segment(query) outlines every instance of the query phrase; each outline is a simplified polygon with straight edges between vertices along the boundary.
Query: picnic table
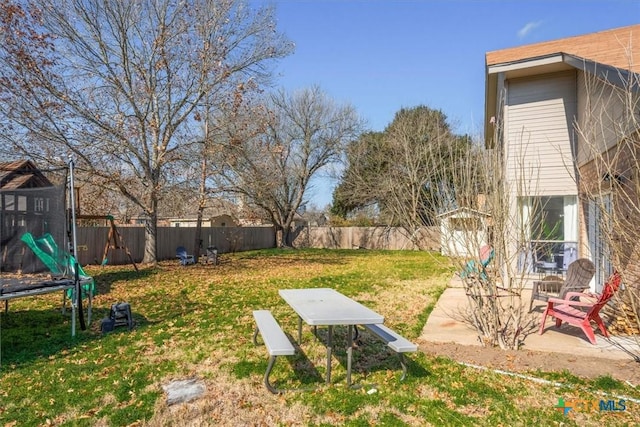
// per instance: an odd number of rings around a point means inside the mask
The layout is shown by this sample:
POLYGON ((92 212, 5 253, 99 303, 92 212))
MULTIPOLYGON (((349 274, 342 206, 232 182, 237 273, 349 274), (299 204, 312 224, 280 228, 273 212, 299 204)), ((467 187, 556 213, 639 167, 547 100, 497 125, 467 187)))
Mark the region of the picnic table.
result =
POLYGON ((384 317, 363 305, 333 289, 327 288, 311 288, 307 289, 285 289, 279 291, 280 296, 287 302, 298 315, 298 343, 301 342, 302 321, 311 326, 327 326, 328 330, 326 347, 327 353, 326 383, 329 384, 331 380, 331 363, 333 347, 333 328, 337 325, 348 326, 347 343, 347 383, 351 386, 352 336, 354 325, 381 325, 384 321, 384 317))

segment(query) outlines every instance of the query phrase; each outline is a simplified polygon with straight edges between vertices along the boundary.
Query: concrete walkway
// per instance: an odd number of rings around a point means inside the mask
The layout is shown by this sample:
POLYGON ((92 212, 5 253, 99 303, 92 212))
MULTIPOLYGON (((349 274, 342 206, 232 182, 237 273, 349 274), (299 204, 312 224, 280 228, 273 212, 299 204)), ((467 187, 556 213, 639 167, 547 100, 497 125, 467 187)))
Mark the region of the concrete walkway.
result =
MULTIPOLYGON (((542 335, 537 334, 541 318, 546 303, 539 301, 535 301, 531 314, 533 321, 532 329, 527 336, 521 349, 528 350, 564 353, 617 360, 630 358, 629 354, 621 349, 621 345, 625 348, 634 350, 634 354, 640 354, 640 349, 633 339, 622 337, 613 337, 609 339, 603 337, 599 331, 596 332, 596 345, 592 345, 580 328, 564 324, 558 330, 553 319, 547 318, 545 330, 542 335)), ((459 279, 454 277, 449 286, 440 297, 423 330, 422 337, 425 341, 481 346, 478 338, 470 323, 464 321, 464 313, 468 304, 465 292, 459 279)), ((523 297, 528 304, 530 296, 530 289, 525 289, 523 297)))

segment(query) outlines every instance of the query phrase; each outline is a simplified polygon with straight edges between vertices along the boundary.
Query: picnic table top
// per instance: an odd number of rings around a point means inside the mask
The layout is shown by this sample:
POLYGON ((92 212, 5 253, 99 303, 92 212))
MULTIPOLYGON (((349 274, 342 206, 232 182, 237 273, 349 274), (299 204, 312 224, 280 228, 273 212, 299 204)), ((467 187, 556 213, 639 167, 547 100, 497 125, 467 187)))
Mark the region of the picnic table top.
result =
POLYGON ((384 317, 367 307, 331 288, 308 288, 306 289, 284 289, 279 291, 280 295, 307 324, 316 326, 325 325, 351 325, 380 324, 384 323, 384 317))

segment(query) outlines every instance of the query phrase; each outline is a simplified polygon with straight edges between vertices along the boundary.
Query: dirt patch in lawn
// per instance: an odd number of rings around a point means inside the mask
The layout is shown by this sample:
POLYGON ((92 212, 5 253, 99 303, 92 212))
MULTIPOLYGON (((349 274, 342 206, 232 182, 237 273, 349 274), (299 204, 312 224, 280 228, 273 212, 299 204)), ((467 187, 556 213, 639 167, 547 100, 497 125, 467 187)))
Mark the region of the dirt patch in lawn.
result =
POLYGON ((443 356, 459 362, 482 366, 488 368, 533 375, 539 370, 546 372, 560 372, 567 371, 575 376, 592 379, 606 375, 623 382, 627 382, 634 386, 640 386, 640 363, 634 361, 631 357, 627 360, 612 360, 603 358, 579 356, 563 353, 556 353, 526 350, 502 350, 498 348, 490 348, 452 343, 437 343, 422 340, 419 348, 426 354, 433 356, 443 356))

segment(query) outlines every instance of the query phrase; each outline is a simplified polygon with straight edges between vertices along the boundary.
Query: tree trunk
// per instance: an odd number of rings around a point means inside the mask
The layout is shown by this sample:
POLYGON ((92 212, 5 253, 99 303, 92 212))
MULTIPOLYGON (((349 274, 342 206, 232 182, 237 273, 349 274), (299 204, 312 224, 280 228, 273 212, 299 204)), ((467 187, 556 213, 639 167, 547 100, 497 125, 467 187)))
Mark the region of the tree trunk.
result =
POLYGON ((287 226, 283 228, 282 233, 282 240, 280 246, 281 247, 292 247, 290 239, 291 235, 291 230, 290 226, 287 226))
MULTIPOLYGON (((196 263, 199 262, 200 252, 202 245, 202 222, 206 201, 206 188, 207 166, 206 154, 205 156, 204 154, 201 163, 201 171, 199 191, 198 207, 197 216, 196 233, 193 252, 196 263)), ((206 130, 206 123, 205 128, 206 130)))
POLYGON ((282 227, 280 226, 275 226, 276 244, 277 247, 280 248, 284 247, 284 232, 282 227))
POLYGON ((157 235, 158 213, 158 200, 156 195, 152 193, 150 206, 151 208, 147 214, 149 218, 145 224, 145 251, 143 261, 143 263, 147 263, 155 265, 157 264, 157 235))
POLYGON ((144 254, 143 263, 157 264, 157 212, 155 211, 149 215, 149 219, 145 224, 145 250, 144 254))
POLYGON ((194 258, 197 264, 199 262, 200 252, 202 245, 202 223, 204 206, 200 206, 198 210, 197 217, 196 229, 196 233, 193 252, 194 254, 194 258))

